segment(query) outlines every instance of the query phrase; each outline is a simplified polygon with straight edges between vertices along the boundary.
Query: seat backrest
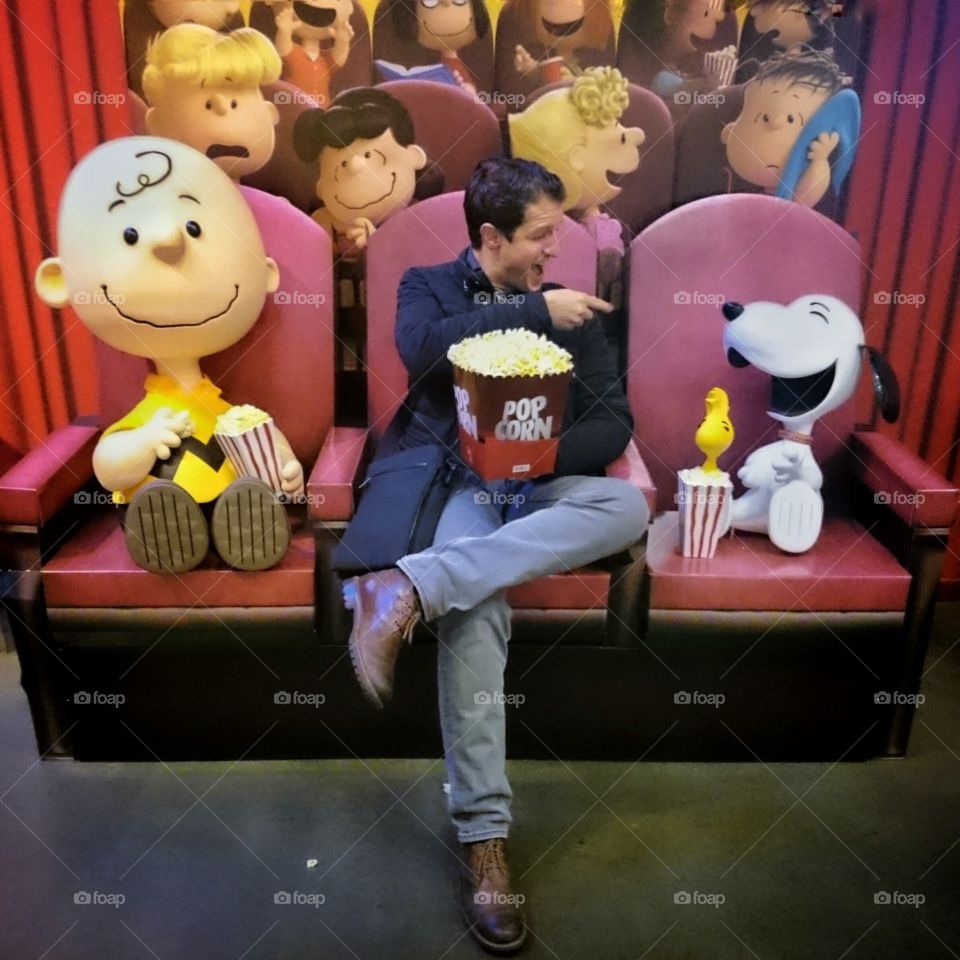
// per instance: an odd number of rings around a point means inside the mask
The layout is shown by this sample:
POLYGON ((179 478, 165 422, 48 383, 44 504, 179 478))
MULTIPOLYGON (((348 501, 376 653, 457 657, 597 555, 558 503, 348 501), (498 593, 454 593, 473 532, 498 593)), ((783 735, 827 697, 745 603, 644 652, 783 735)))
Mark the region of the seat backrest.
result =
POLYGON ((441 83, 411 79, 386 82, 378 86, 402 102, 411 114, 418 144, 424 149, 429 160, 440 168, 444 176, 444 191, 463 190, 479 160, 502 155, 500 126, 496 116, 488 106, 460 88, 441 83))
MULTIPOLYGON (((345 64, 333 72, 330 81, 330 94, 332 98, 344 90, 369 85, 373 80, 370 32, 366 14, 358 0, 354 0, 350 21, 354 34, 350 42, 350 52, 345 64)), ((253 0, 250 10, 250 26, 258 30, 275 43, 276 29, 275 17, 270 5, 262 0, 253 0)))
MULTIPOLYGON (((759 299, 786 303, 811 292, 832 295, 859 311, 861 262, 858 243, 837 224, 799 204, 761 195, 741 194, 705 198, 676 209, 643 231, 631 244, 629 287, 628 397, 635 420, 635 437, 658 490, 658 509, 675 509, 676 470, 700 465, 704 458, 692 440, 703 415, 705 394, 716 385, 727 390, 736 438, 732 447, 721 458, 720 467, 734 476, 747 454, 759 446, 775 440, 779 424, 767 415, 771 379, 753 367, 738 369, 729 365, 722 346, 724 300, 746 304, 759 299)), ((843 473, 845 444, 854 424, 855 404, 853 399, 814 426, 814 453, 830 486, 843 473)))
MULTIPOLYGON (((395 20, 385 12, 386 0, 380 0, 373 17, 373 59, 399 64, 408 67, 439 63, 439 53, 421 46, 415 39, 409 40, 399 34, 395 20)), ((494 30, 491 22, 485 36, 477 39, 459 51, 457 55, 472 75, 478 92, 488 93, 493 89, 494 75, 494 30)), ((374 65, 374 83, 381 78, 374 65)))
MULTIPOLYGON (((267 254, 277 261, 280 274, 279 290, 268 296, 259 320, 245 337, 224 352, 202 359, 201 368, 232 403, 251 403, 269 412, 283 431, 307 472, 314 461, 333 418, 333 278, 330 238, 323 229, 284 200, 244 186, 242 191, 257 221, 267 254)), ((124 416, 143 396, 143 380, 149 368, 148 361, 119 352, 97 340, 101 421, 105 426, 124 416)))
MULTIPOLYGON (((548 55, 542 44, 529 35, 528 26, 524 18, 518 15, 517 0, 506 0, 497 20, 495 50, 495 93, 505 102, 509 112, 515 112, 523 109, 529 97, 544 84, 539 69, 523 75, 514 66, 515 47, 521 43, 537 61, 548 55)), ((612 18, 604 0, 592 0, 603 5, 603 16, 609 20, 609 39, 603 48, 582 47, 577 50, 577 57, 581 67, 605 65, 614 65, 616 58, 616 33, 612 18)))
MULTIPOLYGON (((378 441, 407 390, 408 376, 396 349, 394 335, 398 286, 404 272, 412 266, 430 266, 455 259, 469 243, 463 211, 463 192, 441 194, 401 211, 387 221, 370 238, 366 256, 368 423, 378 441)), ((547 265, 546 278, 576 289, 593 292, 596 286, 596 245, 583 227, 566 217, 560 239, 560 254, 547 265)))
POLYGON ((284 197, 300 210, 308 213, 320 205, 316 192, 316 185, 319 175, 317 162, 306 163, 299 158, 293 145, 293 129, 298 117, 307 110, 317 108, 319 104, 294 85, 283 81, 263 86, 263 97, 276 105, 280 118, 275 129, 275 147, 272 157, 264 167, 244 179, 244 184, 265 192, 284 197))
MULTIPOLYGON (((640 162, 636 171, 621 176, 611 175, 610 182, 621 186, 621 193, 605 207, 614 216, 636 233, 670 208, 674 170, 674 142, 673 125, 669 112, 660 98, 646 89, 631 83, 628 87, 629 104, 620 121, 626 127, 639 127, 645 132, 645 139, 639 150, 640 162)), ((539 88, 527 100, 528 105, 553 90, 571 86, 574 81, 569 79, 539 88)))

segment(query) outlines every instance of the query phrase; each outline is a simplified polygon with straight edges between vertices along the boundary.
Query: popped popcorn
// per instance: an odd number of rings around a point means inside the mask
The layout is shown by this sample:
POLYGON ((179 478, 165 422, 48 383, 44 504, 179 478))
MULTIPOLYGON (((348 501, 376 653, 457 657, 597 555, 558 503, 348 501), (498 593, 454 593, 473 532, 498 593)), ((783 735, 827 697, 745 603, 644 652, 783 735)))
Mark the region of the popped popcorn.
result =
POLYGON ((250 404, 235 405, 217 418, 214 433, 225 436, 239 436, 245 432, 268 421, 270 417, 266 412, 250 404))
POLYGON ((471 373, 493 377, 539 377, 560 374, 573 370, 572 355, 546 337, 523 328, 506 330, 492 331, 462 340, 449 349, 447 357, 456 366, 471 373))

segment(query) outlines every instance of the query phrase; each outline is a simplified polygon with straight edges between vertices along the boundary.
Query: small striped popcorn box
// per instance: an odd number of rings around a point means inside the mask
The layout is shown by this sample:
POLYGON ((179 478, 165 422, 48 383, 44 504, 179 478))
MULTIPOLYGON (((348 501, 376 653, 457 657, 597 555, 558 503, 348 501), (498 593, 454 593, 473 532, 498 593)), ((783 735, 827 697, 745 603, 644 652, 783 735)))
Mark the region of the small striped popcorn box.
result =
POLYGON ((214 435, 224 453, 231 462, 239 476, 254 477, 260 479, 278 494, 283 494, 281 482, 281 462, 278 446, 278 431, 272 418, 268 417, 265 421, 238 432, 224 432, 216 431, 214 435))
POLYGON ((678 471, 679 543, 680 551, 684 557, 711 558, 715 555, 719 537, 729 529, 732 484, 727 473, 716 473, 707 475, 701 468, 678 471))
POLYGON ((704 72, 715 77, 718 87, 728 86, 732 83, 737 61, 736 49, 732 44, 723 49, 704 54, 704 72))

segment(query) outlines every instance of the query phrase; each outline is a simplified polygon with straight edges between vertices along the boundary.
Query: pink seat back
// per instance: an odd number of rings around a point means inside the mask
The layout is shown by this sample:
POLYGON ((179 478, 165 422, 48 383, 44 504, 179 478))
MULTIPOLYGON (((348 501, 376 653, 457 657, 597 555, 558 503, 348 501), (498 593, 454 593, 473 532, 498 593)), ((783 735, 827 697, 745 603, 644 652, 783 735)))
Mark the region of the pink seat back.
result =
MULTIPOLYGON (((610 181, 621 186, 621 193, 605 207, 609 212, 636 233, 670 208, 674 170, 674 145, 673 124, 668 110, 660 98, 646 89, 631 83, 629 87, 629 104, 620 121, 627 127, 639 127, 645 132, 645 139, 640 148, 640 162, 636 171, 622 176, 611 175, 610 181)), ((528 99, 528 105, 550 91, 572 85, 573 80, 565 80, 539 88, 528 99)))
MULTIPOLYGON (((202 359, 201 367, 231 403, 251 403, 269 412, 286 435, 307 472, 315 459, 333 418, 333 282, 330 239, 324 230, 286 201, 247 187, 241 189, 257 220, 267 253, 279 263, 280 285, 276 294, 268 294, 261 318, 241 341, 219 354, 202 359)), ((116 351, 97 340, 101 421, 105 426, 124 416, 143 397, 143 380, 149 369, 147 361, 116 351)))
POLYGON ((444 190, 450 192, 464 189, 479 160, 502 155, 500 128, 496 116, 489 107, 458 87, 429 81, 401 80, 383 83, 378 87, 400 100, 411 114, 416 134, 416 141, 425 151, 429 160, 440 168, 444 176, 444 190))
MULTIPOLYGON (((805 294, 818 293, 834 296, 859 310, 861 264, 858 243, 838 225, 799 204, 760 195, 741 194, 708 198, 691 203, 666 215, 635 238, 630 249, 628 395, 635 420, 635 437, 658 490, 658 510, 675 509, 676 470, 700 465, 704 459, 692 439, 703 416, 705 394, 716 385, 727 390, 736 437, 733 446, 720 459, 720 467, 734 476, 749 452, 776 439, 778 423, 766 415, 771 380, 753 367, 738 369, 728 363, 721 343, 725 321, 720 309, 724 300, 746 304, 759 299, 787 303, 805 294)), ((844 470, 845 443, 854 425, 855 404, 852 400, 817 423, 814 429, 814 451, 829 487, 844 470)))
MULTIPOLYGON (((463 211, 463 192, 444 194, 419 203, 396 214, 371 236, 366 257, 368 394, 368 424, 378 440, 407 390, 408 376, 396 349, 394 335, 398 286, 403 274, 409 267, 434 265, 455 259, 469 243, 463 211)), ((560 240, 560 254, 548 266, 547 279, 576 289, 593 292, 596 285, 596 245, 584 228, 566 218, 560 240)))

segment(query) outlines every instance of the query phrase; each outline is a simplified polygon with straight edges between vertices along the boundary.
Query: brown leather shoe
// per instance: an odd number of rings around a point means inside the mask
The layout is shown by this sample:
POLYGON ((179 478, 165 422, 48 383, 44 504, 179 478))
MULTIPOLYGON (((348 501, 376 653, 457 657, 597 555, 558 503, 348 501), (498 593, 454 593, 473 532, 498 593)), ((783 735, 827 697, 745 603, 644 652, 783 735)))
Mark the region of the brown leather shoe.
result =
POLYGON ((513 893, 510 886, 509 873, 505 856, 505 842, 502 837, 464 845, 465 863, 461 878, 460 898, 462 911, 470 933, 487 950, 494 953, 509 953, 521 949, 527 937, 527 928, 521 907, 525 897, 513 893))
POLYGON ((420 603, 412 583, 400 569, 393 568, 350 579, 343 584, 344 604, 354 612, 353 626, 349 640, 349 649, 357 678, 365 694, 376 707, 380 708, 392 695, 395 662, 403 643, 410 640, 414 628, 422 614, 420 603))

